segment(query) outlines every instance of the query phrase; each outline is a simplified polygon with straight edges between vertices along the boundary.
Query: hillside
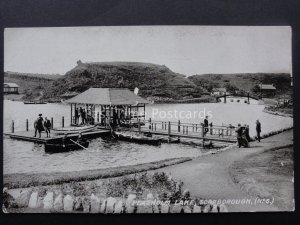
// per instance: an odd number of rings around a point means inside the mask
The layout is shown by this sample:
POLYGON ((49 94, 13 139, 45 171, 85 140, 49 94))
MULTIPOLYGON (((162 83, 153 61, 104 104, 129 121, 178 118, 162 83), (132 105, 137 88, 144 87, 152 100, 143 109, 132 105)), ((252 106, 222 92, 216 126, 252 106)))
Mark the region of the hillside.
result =
POLYGON ((24 73, 12 72, 9 71, 4 73, 4 82, 6 82, 15 83, 19 85, 19 94, 24 95, 23 99, 26 100, 38 99, 42 97, 42 94, 45 88, 53 83, 55 79, 57 79, 61 77, 61 75, 43 74, 28 73, 24 73))
POLYGON ((83 63, 78 61, 77 66, 69 71, 62 77, 54 81, 50 86, 46 87, 44 97, 45 99, 52 100, 59 99, 61 95, 67 92, 82 92, 91 87, 99 87, 106 88, 110 87, 117 88, 128 88, 132 90, 137 87, 141 90, 139 94, 145 97, 155 97, 161 99, 173 98, 174 99, 180 99, 185 96, 195 95, 197 91, 193 82, 189 81, 184 75, 175 73, 168 68, 166 66, 148 63, 130 62, 112 62, 90 63, 83 63))
POLYGON ((291 96, 292 92, 290 75, 286 73, 280 73, 276 74, 268 73, 214 74, 194 75, 189 77, 173 72, 167 66, 148 63, 130 62, 116 62, 84 63, 78 61, 76 66, 64 75, 38 74, 31 74, 8 72, 4 73, 4 81, 17 83, 20 87, 20 93, 24 95, 23 99, 29 100, 38 99, 43 99, 47 101, 60 101, 62 96, 67 96, 71 93, 79 93, 84 91, 91 87, 99 87, 128 88, 132 90, 137 86, 140 90, 139 95, 158 102, 214 102, 215 98, 209 96, 213 88, 224 87, 230 92, 249 92, 254 96, 258 94, 257 85, 262 83, 267 84, 273 84, 277 89, 277 97, 283 94, 291 96))
POLYGON ((196 86, 200 86, 204 88, 210 92, 213 88, 220 87, 225 87, 229 91, 233 90, 237 90, 243 92, 250 92, 250 94, 255 95, 257 91, 255 88, 258 85, 262 83, 265 84, 272 84, 276 87, 277 91, 276 90, 277 95, 287 94, 291 94, 292 91, 290 74, 286 73, 242 73, 240 74, 213 74, 195 75, 188 77, 188 80, 192 81, 196 86))

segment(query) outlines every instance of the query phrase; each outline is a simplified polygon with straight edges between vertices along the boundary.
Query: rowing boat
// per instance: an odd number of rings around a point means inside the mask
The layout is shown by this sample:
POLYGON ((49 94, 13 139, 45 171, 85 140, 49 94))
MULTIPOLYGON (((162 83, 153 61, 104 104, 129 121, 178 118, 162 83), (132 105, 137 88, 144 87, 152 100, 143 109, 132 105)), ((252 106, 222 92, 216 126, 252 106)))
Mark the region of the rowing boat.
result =
POLYGON ((78 144, 74 143, 68 143, 64 144, 60 143, 46 143, 44 144, 45 148, 45 152, 48 153, 55 153, 66 152, 88 148, 89 144, 90 143, 86 140, 78 142, 78 144))
POLYGON ((144 144, 155 145, 159 145, 161 144, 161 140, 157 138, 149 137, 133 132, 123 131, 114 131, 113 133, 115 137, 116 137, 121 140, 137 143, 144 144))
POLYGON ((88 132, 93 130, 97 127, 94 125, 90 126, 78 126, 62 128, 54 128, 50 130, 54 132, 52 133, 59 134, 74 134, 88 132))

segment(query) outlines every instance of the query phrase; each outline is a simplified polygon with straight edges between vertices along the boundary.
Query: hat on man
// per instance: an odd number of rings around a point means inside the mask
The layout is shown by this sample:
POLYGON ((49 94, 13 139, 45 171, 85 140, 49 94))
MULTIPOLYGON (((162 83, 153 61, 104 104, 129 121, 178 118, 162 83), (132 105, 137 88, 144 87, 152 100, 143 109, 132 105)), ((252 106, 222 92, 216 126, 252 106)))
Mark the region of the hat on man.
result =
POLYGON ((42 116, 42 114, 39 114, 39 116, 42 116))

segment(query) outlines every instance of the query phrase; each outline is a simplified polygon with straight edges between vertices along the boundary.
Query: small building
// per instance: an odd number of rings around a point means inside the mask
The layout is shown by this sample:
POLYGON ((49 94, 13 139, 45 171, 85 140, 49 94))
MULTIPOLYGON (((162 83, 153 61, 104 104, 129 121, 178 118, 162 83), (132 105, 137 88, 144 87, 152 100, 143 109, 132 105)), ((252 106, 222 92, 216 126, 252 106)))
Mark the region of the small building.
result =
POLYGON ((211 96, 220 96, 228 94, 227 93, 227 92, 226 88, 214 88, 211 93, 211 96))
POLYGON ((261 84, 259 85, 260 89, 260 97, 263 98, 270 98, 275 96, 276 92, 276 87, 272 84, 261 84))
POLYGON ((81 124, 80 117, 80 111, 84 111, 87 119, 86 123, 91 124, 100 124, 106 127, 110 125, 110 124, 121 123, 125 126, 129 126, 136 123, 145 121, 145 105, 151 102, 135 94, 128 89, 122 88, 91 88, 86 91, 72 98, 65 101, 71 105, 71 125, 76 125, 81 124))
POLYGON ((4 83, 4 94, 19 94, 19 86, 17 84, 13 83, 4 83))

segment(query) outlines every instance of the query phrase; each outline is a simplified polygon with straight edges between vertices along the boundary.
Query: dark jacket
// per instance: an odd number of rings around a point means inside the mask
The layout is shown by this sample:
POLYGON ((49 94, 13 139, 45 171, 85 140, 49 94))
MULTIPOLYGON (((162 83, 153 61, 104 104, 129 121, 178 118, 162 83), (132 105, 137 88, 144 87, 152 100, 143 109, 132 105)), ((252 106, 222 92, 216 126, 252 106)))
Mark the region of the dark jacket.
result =
POLYGON ((44 126, 48 129, 52 128, 51 127, 51 123, 50 120, 46 120, 44 123, 44 126))
POLYGON ((208 120, 206 119, 204 119, 204 127, 208 127, 208 120))
POLYGON ((36 122, 36 128, 39 130, 43 130, 44 129, 43 122, 43 118, 41 117, 39 117, 36 122))
POLYGON ((259 121, 256 125, 256 130, 257 132, 261 132, 261 123, 259 121))

